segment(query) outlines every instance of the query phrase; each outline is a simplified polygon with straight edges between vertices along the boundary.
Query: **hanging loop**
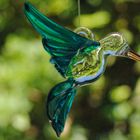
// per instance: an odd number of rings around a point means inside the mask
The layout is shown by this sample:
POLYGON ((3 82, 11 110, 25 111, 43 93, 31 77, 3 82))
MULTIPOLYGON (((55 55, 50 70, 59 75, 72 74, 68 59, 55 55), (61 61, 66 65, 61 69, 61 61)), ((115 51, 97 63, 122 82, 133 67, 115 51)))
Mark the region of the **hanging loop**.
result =
POLYGON ((95 36, 91 30, 85 27, 79 27, 75 29, 74 32, 78 34, 79 34, 79 35, 92 40, 95 40, 95 36))

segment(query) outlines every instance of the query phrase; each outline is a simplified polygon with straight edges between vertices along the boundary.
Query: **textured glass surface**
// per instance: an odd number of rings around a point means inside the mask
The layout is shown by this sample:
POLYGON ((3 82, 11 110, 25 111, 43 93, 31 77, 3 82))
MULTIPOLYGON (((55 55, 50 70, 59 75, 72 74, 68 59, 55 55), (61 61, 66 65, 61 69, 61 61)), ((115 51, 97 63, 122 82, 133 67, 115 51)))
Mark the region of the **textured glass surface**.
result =
POLYGON ((24 11, 26 16, 32 25, 35 29, 42 37, 42 42, 45 49, 51 56, 50 62, 53 64, 63 77, 68 78, 68 80, 57 85, 50 91, 46 105, 47 110, 47 114, 54 129, 59 137, 64 128, 66 119, 69 112, 76 92, 75 90, 76 86, 84 85, 94 81, 99 78, 102 73, 104 72, 106 64, 106 59, 108 55, 121 56, 130 58, 136 60, 140 60, 140 56, 131 51, 125 39, 121 34, 117 33, 113 33, 108 35, 104 38, 99 41, 100 42, 94 41, 93 35, 91 31, 85 32, 88 30, 79 29, 75 31, 76 33, 73 32, 57 24, 42 14, 37 10, 29 3, 25 3, 24 11))

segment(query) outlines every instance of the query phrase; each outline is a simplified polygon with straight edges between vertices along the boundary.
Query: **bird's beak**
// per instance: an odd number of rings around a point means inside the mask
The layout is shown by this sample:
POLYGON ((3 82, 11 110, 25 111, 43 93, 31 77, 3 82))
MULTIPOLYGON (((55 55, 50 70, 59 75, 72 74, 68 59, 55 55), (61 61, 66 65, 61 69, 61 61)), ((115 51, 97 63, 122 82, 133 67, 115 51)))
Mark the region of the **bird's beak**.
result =
POLYGON ((132 59, 136 61, 140 61, 140 55, 139 55, 133 51, 131 50, 130 49, 127 53, 128 58, 132 59))

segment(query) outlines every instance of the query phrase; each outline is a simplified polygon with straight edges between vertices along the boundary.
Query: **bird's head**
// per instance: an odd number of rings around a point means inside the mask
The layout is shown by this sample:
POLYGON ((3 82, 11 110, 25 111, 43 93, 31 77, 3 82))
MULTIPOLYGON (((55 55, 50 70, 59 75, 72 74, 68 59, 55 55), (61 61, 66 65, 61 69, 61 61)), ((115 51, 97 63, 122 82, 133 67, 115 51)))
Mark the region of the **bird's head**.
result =
POLYGON ((102 49, 105 55, 109 55, 116 56, 126 57, 137 61, 140 61, 140 56, 132 51, 129 46, 126 40, 122 34, 118 33, 114 33, 107 35, 107 36, 99 41, 102 49))

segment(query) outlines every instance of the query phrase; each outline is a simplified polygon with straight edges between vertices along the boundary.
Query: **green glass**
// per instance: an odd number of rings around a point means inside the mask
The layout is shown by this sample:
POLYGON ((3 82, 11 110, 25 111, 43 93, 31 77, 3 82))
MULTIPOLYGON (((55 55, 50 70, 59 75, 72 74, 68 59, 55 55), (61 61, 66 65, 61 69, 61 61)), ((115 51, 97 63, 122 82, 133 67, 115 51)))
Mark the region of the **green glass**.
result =
POLYGON ((57 24, 42 14, 34 7, 29 3, 25 3, 24 8, 24 12, 27 18, 34 28, 42 37, 42 42, 45 49, 51 56, 50 62, 54 65, 57 70, 63 77, 67 79, 67 80, 63 82, 58 84, 50 91, 46 105, 47 113, 49 119, 58 137, 62 133, 64 128, 66 119, 69 112, 76 93, 76 88, 90 83, 98 79, 103 73, 105 69, 106 65, 106 60, 107 56, 111 55, 116 56, 125 57, 140 61, 140 56, 132 51, 130 49, 124 37, 119 33, 113 33, 108 35, 104 38, 99 41, 94 41, 94 36, 92 32, 84 27, 80 27, 73 32, 57 24))

